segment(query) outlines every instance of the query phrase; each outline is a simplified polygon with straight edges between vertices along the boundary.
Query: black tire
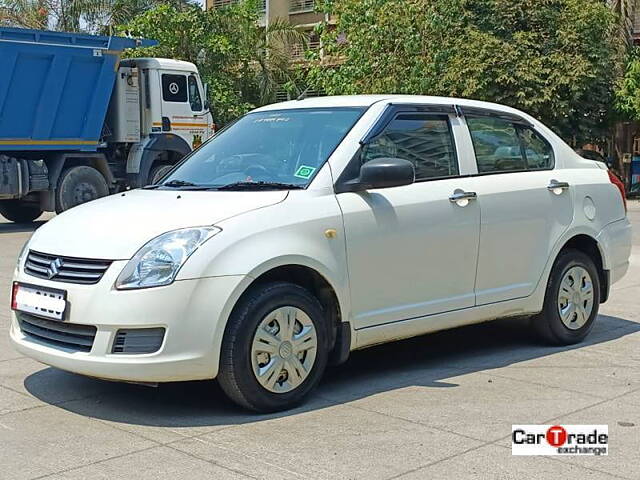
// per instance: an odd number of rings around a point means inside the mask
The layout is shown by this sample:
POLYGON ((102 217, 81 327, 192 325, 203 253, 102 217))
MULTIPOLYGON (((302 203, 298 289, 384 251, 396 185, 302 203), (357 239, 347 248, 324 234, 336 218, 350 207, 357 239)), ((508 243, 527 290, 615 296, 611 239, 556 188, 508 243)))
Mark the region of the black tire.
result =
POLYGON ((28 223, 32 222, 42 215, 43 212, 40 208, 38 204, 16 200, 2 200, 0 203, 0 214, 6 218, 6 219, 16 223, 28 223))
POLYGON ((150 171, 147 184, 152 185, 157 183, 173 168, 173 164, 159 163, 154 165, 150 171))
POLYGON ((231 400, 243 407, 261 413, 275 412, 292 408, 300 404, 317 385, 323 374, 326 367, 329 348, 329 328, 322 307, 317 299, 305 289, 297 285, 284 282, 276 282, 256 286, 244 295, 234 309, 227 324, 222 344, 220 366, 218 381, 222 389, 231 400), (283 306, 292 306, 300 309, 312 320, 317 336, 317 348, 315 361, 307 377, 297 388, 285 393, 275 393, 268 390, 259 383, 253 371, 251 356, 251 345, 256 331, 262 320, 270 313, 283 306))
POLYGON ((92 167, 84 165, 80 165, 65 169, 60 175, 55 195, 56 205, 56 212, 60 213, 80 204, 109 195, 109 188, 106 180, 102 174, 96 169, 92 167))
POLYGON ((600 279, 597 268, 591 258, 582 252, 574 249, 567 249, 561 253, 554 263, 547 286, 543 311, 533 319, 533 325, 536 330, 543 340, 554 345, 570 345, 582 342, 592 329, 599 310, 600 300, 600 279), (562 280, 572 267, 581 267, 586 270, 590 277, 593 289, 593 305, 587 320, 580 328, 570 329, 564 324, 560 315, 558 304, 562 280))

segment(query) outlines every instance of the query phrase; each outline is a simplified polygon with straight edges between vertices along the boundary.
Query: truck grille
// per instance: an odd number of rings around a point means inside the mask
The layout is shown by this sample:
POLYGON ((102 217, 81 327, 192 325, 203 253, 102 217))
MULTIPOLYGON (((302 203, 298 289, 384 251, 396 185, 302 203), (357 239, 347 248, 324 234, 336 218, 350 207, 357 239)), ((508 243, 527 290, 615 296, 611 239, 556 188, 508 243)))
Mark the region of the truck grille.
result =
POLYGON ((47 320, 23 313, 19 313, 17 316, 20 328, 24 335, 54 347, 61 347, 75 351, 89 352, 91 350, 97 330, 95 326, 73 324, 64 322, 47 320))
POLYGON ((111 264, 111 261, 104 260, 84 259, 51 255, 33 251, 29 251, 25 265, 25 270, 27 274, 40 278, 69 283, 86 284, 94 284, 98 282, 111 264))

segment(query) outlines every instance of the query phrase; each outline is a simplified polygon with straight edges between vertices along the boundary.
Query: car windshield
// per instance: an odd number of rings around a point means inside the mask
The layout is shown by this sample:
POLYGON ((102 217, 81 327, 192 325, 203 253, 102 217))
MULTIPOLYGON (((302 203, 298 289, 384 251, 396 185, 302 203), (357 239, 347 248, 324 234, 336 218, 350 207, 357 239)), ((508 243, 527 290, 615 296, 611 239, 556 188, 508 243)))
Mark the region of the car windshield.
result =
POLYGON ((159 188, 202 189, 286 189, 305 188, 365 110, 361 108, 307 108, 249 113, 221 132, 195 152, 181 165, 165 178, 159 188))

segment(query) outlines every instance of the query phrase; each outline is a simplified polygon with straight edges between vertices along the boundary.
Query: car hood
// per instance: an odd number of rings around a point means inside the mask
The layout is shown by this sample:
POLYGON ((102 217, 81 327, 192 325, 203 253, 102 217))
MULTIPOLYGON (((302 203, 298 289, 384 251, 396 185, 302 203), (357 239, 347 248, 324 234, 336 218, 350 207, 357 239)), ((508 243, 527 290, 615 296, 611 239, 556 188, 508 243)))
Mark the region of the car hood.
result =
POLYGON ((63 256, 117 260, 129 259, 148 241, 165 232, 182 228, 213 225, 218 222, 240 214, 282 202, 287 196, 287 191, 236 192, 155 190, 134 190, 121 194, 117 194, 78 206, 55 217, 37 230, 30 241, 29 248, 40 252, 63 256))

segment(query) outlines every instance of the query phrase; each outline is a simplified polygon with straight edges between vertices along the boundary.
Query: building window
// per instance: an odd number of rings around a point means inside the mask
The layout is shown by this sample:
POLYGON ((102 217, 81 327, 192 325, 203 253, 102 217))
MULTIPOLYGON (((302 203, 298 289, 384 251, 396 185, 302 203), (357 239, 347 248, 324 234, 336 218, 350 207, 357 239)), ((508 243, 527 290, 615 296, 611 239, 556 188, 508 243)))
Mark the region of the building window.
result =
POLYGON ((290 0, 290 10, 289 8, 290 13, 307 12, 314 11, 315 5, 315 0, 290 0))

